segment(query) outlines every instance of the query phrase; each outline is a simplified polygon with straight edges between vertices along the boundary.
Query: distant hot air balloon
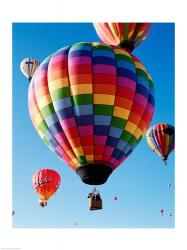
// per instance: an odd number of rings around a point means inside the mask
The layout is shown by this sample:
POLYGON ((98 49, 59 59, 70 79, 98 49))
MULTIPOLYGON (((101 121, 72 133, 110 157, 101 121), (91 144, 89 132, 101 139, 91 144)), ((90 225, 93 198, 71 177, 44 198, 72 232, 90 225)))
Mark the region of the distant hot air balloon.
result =
POLYGON ((168 217, 169 215, 171 218, 172 214, 173 213, 168 213, 168 217))
POLYGON ((168 187, 171 187, 171 183, 168 183, 168 187))
POLYGON ((32 58, 28 57, 30 58, 26 58, 21 61, 20 68, 22 72, 29 81, 31 80, 35 72, 39 66, 39 63, 37 59, 32 58))
POLYGON ((117 195, 116 197, 115 195, 113 198, 114 201, 117 201, 118 199, 117 195))
POLYGON ((51 150, 53 151, 71 167, 80 177, 85 184, 97 185, 104 184, 114 169, 115 169, 129 156, 140 141, 146 132, 152 119, 154 108, 154 88, 153 83, 149 74, 141 62, 133 55, 128 51, 115 46, 110 46, 103 43, 90 43, 82 42, 61 49, 45 59, 40 65, 29 86, 28 101, 30 117, 38 133, 51 150))
POLYGON ((42 207, 47 205, 47 202, 50 197, 56 192, 60 184, 61 179, 59 174, 55 171, 50 169, 43 169, 38 171, 33 175, 32 182, 36 192, 37 193, 41 196, 40 197, 39 203, 42 207))
POLYGON ((12 216, 16 215, 15 214, 15 211, 12 211, 12 216))
POLYGON ((160 123, 151 127, 147 132, 146 134, 147 142, 151 149, 158 155, 162 158, 166 166, 168 155, 174 150, 175 144, 175 129, 172 125, 164 123, 160 123))
POLYGON ((105 44, 112 45, 120 46, 121 48, 125 48, 130 50, 131 51, 145 40, 149 34, 151 30, 151 24, 149 23, 94 23, 94 26, 97 33, 100 38, 105 44))
POLYGON ((160 215, 162 215, 163 217, 164 211, 162 208, 160 211, 160 215))

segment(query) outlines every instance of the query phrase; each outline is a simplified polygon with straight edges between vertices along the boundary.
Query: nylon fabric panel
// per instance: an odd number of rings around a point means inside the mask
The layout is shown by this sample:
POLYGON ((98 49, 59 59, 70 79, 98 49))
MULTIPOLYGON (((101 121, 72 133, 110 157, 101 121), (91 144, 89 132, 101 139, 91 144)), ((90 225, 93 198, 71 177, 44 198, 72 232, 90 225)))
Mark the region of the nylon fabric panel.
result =
MULTIPOLYGON (((62 144, 60 139, 62 136, 59 139, 59 134, 63 135, 63 132, 58 121, 58 119, 54 110, 48 87, 48 77, 47 73, 48 69, 48 65, 51 58, 49 58, 43 62, 40 66, 40 70, 39 75, 37 71, 37 73, 33 80, 31 82, 31 86, 33 86, 33 94, 35 97, 35 107, 37 107, 37 113, 33 114, 30 111, 32 119, 37 119, 38 116, 40 116, 39 123, 40 132, 42 132, 45 137, 50 145, 50 149, 51 147, 60 157, 69 161, 71 160, 72 154, 70 154, 66 151, 64 149, 64 144, 60 145, 62 144), (45 98, 43 103, 40 100, 46 97, 47 95, 49 99, 49 102, 45 102, 45 98), (44 88, 44 92, 42 96, 42 93, 42 92, 44 88)), ((29 100, 29 110, 32 110, 33 106, 31 102, 29 100)), ((70 163, 70 168, 71 166, 74 170, 75 169, 75 165, 70 163)), ((64 139, 63 142, 64 143, 64 139)))
POLYGON ((94 103, 93 101, 94 107, 94 160, 99 163, 112 167, 112 163, 108 161, 108 159, 105 154, 105 151, 107 146, 107 142, 109 139, 110 129, 115 100, 116 86, 116 77, 117 73, 116 66, 115 54, 113 48, 108 46, 105 46, 101 43, 95 43, 92 49, 93 65, 93 81, 94 103), (107 88, 105 83, 103 83, 103 76, 108 79, 107 84, 107 88), (109 70, 106 69, 109 67, 109 70))

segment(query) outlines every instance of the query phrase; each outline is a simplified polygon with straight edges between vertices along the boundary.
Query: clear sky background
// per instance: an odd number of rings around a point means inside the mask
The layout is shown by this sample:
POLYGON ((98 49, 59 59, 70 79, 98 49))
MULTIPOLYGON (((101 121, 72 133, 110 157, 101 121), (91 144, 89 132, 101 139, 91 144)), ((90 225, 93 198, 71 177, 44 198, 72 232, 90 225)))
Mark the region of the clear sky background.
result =
MULTIPOLYGON (((12 177, 13 183, 13 208, 15 212, 13 223, 13 228, 72 228, 77 221, 77 228, 103 228, 170 227, 174 227, 174 216, 170 217, 166 213, 175 212, 174 199, 174 153, 171 154, 168 160, 168 166, 165 168, 160 158, 150 150, 144 138, 125 162, 115 170, 104 185, 97 187, 103 199, 103 210, 97 211, 89 211, 87 195, 94 187, 82 183, 78 175, 74 172, 51 151, 47 147, 38 135, 33 126, 29 116, 27 102, 28 82, 21 72, 19 66, 22 59, 30 56, 42 61, 49 55, 62 47, 79 42, 93 42, 99 40, 91 23, 79 23, 23 24, 15 23, 13 27, 13 173, 12 177), (50 199, 47 207, 42 209, 38 204, 38 197, 32 186, 32 177, 37 170, 43 168, 52 168, 60 173, 62 180, 61 186, 55 196, 50 199), (165 216, 159 216, 161 207, 165 212, 165 216), (118 201, 113 201, 113 196, 118 196, 118 201), (170 189, 167 184, 171 183, 170 189)), ((164 23, 154 23, 149 37, 139 47, 134 50, 133 54, 137 56, 150 73, 155 85, 155 112, 151 125, 162 122, 174 124, 174 24, 164 23)))

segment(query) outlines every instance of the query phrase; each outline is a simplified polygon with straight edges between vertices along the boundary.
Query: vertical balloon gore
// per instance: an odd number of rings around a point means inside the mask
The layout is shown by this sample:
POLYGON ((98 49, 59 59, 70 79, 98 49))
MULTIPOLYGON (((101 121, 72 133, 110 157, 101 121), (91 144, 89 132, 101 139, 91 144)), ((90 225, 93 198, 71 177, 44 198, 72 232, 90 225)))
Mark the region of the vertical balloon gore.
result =
POLYGON ((105 165, 101 164, 87 164, 80 167, 76 170, 76 172, 80 177, 83 182, 87 184, 94 185, 100 185, 105 183, 112 172, 113 170, 105 165))

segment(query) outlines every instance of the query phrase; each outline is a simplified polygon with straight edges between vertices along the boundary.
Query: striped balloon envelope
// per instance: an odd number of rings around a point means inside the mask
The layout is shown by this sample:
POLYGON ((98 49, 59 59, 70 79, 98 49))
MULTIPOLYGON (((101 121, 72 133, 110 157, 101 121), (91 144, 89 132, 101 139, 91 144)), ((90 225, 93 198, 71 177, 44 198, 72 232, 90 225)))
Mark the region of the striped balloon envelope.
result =
POLYGON ((33 78, 32 77, 39 66, 39 64, 38 60, 28 57, 30 58, 26 58, 21 61, 20 68, 22 72, 29 81, 33 78))
POLYGON ((100 43, 78 43, 61 49, 43 61, 33 78, 29 86, 28 101, 30 116, 35 127, 38 133, 45 143, 79 175, 83 182, 94 185, 103 184, 112 172, 115 169, 129 156, 140 141, 146 132, 152 119, 154 108, 154 88, 153 83, 149 74, 141 62, 134 56, 128 52, 115 46, 111 46, 100 43))
POLYGON ((50 169, 41 169, 35 173, 32 179, 32 183, 36 192, 41 197, 42 201, 43 199, 46 203, 50 197, 58 190, 61 180, 61 178, 59 174, 54 170, 50 169))
POLYGON ((149 23, 94 23, 94 27, 97 33, 100 38, 105 44, 112 45, 120 46, 121 48, 125 48, 130 50, 131 51, 145 40, 149 34, 151 30, 151 24, 149 23))
POLYGON ((156 154, 162 158, 165 164, 167 164, 167 159, 169 154, 174 150, 175 144, 175 129, 172 125, 164 123, 160 123, 153 126, 147 131, 146 136, 147 142, 150 147, 156 154))

